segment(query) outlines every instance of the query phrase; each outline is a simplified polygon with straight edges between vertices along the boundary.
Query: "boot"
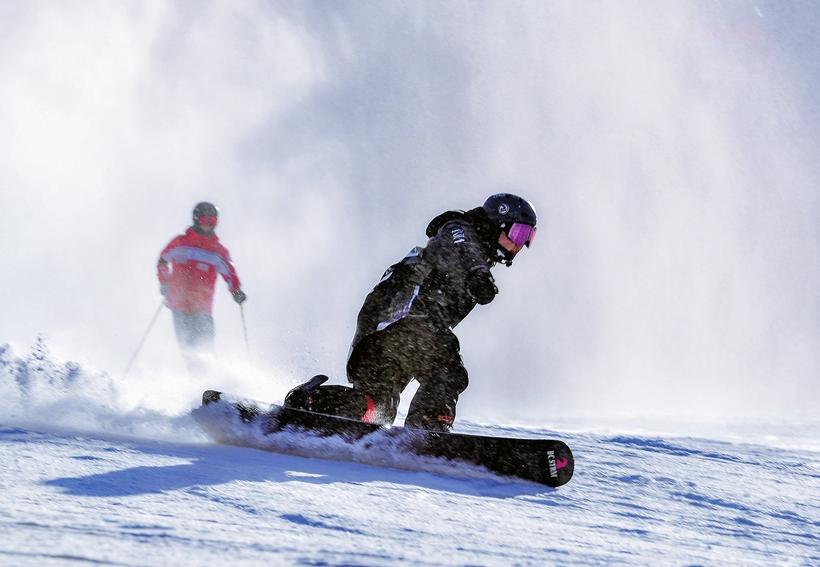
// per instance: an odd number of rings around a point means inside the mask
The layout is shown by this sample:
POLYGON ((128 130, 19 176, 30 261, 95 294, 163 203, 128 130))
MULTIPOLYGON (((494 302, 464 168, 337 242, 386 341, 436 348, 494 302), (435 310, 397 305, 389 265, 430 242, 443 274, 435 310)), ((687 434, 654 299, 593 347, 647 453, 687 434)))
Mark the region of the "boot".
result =
POLYGON ((447 387, 447 383, 437 382, 421 384, 410 404, 405 422, 406 427, 422 429, 437 432, 450 432, 456 415, 456 406, 460 390, 455 391, 447 387))
POLYGON ((429 431, 445 433, 450 432, 453 421, 453 417, 446 415, 430 416, 417 413, 407 415, 404 425, 409 428, 422 429, 429 431))

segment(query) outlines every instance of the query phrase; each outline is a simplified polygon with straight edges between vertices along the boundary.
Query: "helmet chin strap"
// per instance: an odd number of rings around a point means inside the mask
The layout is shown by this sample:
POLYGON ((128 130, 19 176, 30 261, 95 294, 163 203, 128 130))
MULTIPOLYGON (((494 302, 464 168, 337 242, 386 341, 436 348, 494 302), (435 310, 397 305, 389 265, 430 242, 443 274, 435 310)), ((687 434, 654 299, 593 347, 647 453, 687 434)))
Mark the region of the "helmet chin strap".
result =
POLYGON ((499 246, 496 250, 496 258, 494 261, 498 263, 502 263, 509 267, 511 266, 515 255, 509 251, 499 246))

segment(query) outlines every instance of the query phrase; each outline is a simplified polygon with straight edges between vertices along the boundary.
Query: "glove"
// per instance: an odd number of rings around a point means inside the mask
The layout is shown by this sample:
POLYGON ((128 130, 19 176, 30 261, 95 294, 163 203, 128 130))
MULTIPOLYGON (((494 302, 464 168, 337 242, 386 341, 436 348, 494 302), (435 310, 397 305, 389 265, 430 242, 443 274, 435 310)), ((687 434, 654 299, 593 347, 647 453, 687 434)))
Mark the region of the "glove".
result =
POLYGON ((160 288, 160 292, 163 297, 167 299, 168 295, 169 288, 169 284, 161 284, 160 288))
POLYGON ((232 294, 234 299, 237 303, 241 305, 247 298, 246 294, 240 289, 238 289, 232 294))
POLYGON ((484 305, 490 303, 494 298, 498 291, 493 278, 489 270, 485 268, 476 268, 467 275, 467 285, 469 293, 478 304, 484 305))

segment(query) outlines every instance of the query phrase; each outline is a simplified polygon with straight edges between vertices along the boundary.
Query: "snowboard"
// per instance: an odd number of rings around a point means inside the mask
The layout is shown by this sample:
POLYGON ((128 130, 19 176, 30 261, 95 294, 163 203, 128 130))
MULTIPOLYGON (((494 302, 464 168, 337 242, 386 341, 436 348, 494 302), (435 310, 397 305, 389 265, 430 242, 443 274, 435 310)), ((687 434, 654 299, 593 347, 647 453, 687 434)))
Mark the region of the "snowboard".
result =
POLYGON ((386 428, 379 425, 270 404, 231 399, 220 392, 209 390, 204 392, 201 406, 192 410, 192 417, 216 443, 246 446, 272 451, 329 459, 350 460, 401 469, 402 456, 414 456, 482 467, 496 474, 522 479, 553 487, 559 487, 570 481, 574 471, 574 459, 569 447, 560 440, 498 437, 467 434, 434 432, 397 426, 386 428), (286 444, 272 442, 277 433, 296 432, 315 438, 334 438, 342 440, 351 450, 344 451, 315 444, 304 438, 302 443, 291 436, 286 444))

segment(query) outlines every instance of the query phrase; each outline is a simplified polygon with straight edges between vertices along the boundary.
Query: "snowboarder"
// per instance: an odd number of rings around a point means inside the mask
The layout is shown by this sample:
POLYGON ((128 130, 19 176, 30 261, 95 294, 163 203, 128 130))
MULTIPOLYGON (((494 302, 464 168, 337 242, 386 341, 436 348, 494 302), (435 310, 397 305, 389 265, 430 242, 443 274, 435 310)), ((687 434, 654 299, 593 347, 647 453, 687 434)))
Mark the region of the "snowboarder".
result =
POLYGON ((176 336, 191 374, 199 377, 207 373, 209 366, 206 359, 213 354, 214 338, 214 323, 212 315, 214 289, 217 273, 224 278, 235 301, 241 305, 246 299, 246 295, 240 288, 240 281, 227 250, 220 242, 214 231, 218 220, 218 208, 208 202, 201 202, 193 209, 193 224, 185 233, 174 238, 161 253, 158 263, 158 275, 161 293, 173 314, 176 336))
POLYGON ((414 377, 420 385, 410 405, 404 426, 437 431, 449 431, 453 423, 458 397, 468 385, 468 375, 461 358, 459 341, 451 330, 477 306, 491 303, 498 291, 490 270, 498 262, 511 266, 516 254, 525 246, 529 247, 536 234, 536 214, 532 204, 517 196, 503 193, 490 196, 482 206, 468 211, 448 211, 432 219, 425 232, 429 239, 425 247, 415 247, 404 259, 388 268, 377 285, 367 297, 358 315, 357 326, 346 368, 351 387, 336 385, 322 386, 329 378, 321 374, 290 391, 283 402, 285 406, 379 424, 392 424, 396 417, 401 394, 414 377))

